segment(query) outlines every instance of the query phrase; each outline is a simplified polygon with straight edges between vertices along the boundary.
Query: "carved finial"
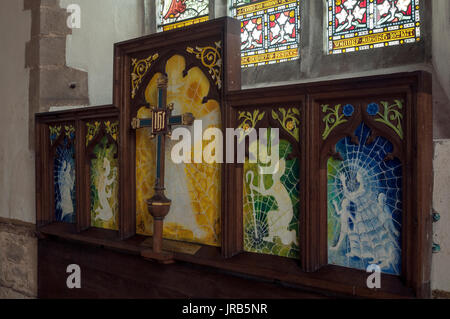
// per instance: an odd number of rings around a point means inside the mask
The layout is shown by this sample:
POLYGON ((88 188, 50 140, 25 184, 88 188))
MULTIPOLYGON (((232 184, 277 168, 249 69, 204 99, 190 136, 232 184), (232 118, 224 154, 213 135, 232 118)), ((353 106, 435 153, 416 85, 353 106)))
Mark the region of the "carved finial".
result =
POLYGON ((158 79, 157 84, 158 88, 167 88, 168 86, 168 77, 165 75, 161 75, 158 79))

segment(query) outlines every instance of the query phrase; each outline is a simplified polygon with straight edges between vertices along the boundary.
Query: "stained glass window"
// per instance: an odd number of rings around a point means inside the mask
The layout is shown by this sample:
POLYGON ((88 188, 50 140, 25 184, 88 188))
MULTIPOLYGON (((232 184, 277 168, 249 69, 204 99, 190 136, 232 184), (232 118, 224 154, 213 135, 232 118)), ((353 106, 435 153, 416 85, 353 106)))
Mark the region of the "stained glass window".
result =
POLYGON ((209 0, 157 0, 158 5, 157 8, 158 12, 157 16, 159 21, 158 26, 158 31, 165 31, 190 25, 201 22, 207 21, 209 17, 209 0))
POLYGON ((419 0, 328 0, 328 50, 330 54, 334 54, 364 50, 368 49, 416 42, 420 40, 420 13, 419 15, 420 4, 419 0))
POLYGON ((299 25, 300 21, 298 0, 280 0, 276 1, 270 0, 232 0, 232 16, 241 21, 241 45, 242 59, 241 63, 242 67, 249 67, 288 61, 294 60, 299 58, 299 25))

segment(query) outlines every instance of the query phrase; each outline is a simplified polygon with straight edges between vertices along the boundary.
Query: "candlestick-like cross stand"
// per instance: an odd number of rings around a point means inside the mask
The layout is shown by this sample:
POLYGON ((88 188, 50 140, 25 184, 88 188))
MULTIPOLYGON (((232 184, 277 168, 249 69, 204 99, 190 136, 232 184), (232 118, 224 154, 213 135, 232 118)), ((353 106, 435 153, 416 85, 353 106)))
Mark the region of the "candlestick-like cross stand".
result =
POLYGON ((168 80, 167 76, 163 75, 158 79, 158 107, 150 106, 152 113, 151 118, 141 119, 137 118, 133 118, 132 123, 132 129, 137 129, 151 127, 151 138, 157 138, 156 155, 156 180, 154 189, 155 193, 153 197, 147 200, 147 204, 149 212, 153 217, 154 222, 153 227, 153 250, 148 250, 141 253, 146 258, 153 259, 163 263, 169 263, 173 262, 173 255, 162 250, 163 236, 163 227, 164 219, 170 211, 171 200, 166 197, 164 193, 165 189, 165 140, 166 136, 171 136, 172 126, 181 125, 189 126, 193 124, 194 118, 192 114, 188 113, 172 116, 173 104, 167 105, 167 94, 168 80))

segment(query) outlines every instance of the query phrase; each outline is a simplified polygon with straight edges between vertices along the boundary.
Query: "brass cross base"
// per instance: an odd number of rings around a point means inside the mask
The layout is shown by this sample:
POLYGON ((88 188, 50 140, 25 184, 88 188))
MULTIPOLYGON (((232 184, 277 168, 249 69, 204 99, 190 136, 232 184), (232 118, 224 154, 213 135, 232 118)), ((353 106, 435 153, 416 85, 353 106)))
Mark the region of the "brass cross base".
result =
POLYGON ((175 261, 172 253, 163 252, 159 253, 155 253, 152 249, 149 249, 141 251, 141 256, 145 259, 152 260, 150 261, 155 261, 161 264, 171 264, 175 263, 175 261))
POLYGON ((154 220, 153 225, 153 250, 145 250, 141 252, 141 256, 145 258, 155 260, 161 263, 165 264, 174 263, 173 254, 162 251, 163 231, 163 227, 164 219, 169 212, 171 204, 171 200, 167 198, 164 194, 163 190, 157 190, 155 195, 150 199, 147 202, 148 209, 154 220))

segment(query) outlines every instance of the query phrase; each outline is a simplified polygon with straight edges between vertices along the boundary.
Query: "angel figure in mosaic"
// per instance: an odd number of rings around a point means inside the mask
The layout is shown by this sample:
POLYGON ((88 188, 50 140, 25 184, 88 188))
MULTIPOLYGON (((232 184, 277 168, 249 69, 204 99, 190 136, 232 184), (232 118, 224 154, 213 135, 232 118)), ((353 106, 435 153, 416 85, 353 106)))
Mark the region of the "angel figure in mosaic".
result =
POLYGON ((386 203, 386 196, 384 193, 380 193, 378 197, 378 205, 380 213, 380 220, 386 232, 384 234, 386 241, 384 245, 379 245, 376 250, 376 254, 380 261, 381 262, 380 267, 383 268, 388 268, 397 264, 400 257, 400 253, 401 249, 397 243, 397 239, 400 235, 400 233, 395 226, 391 211, 386 203))
POLYGON ((250 175, 248 176, 251 180, 249 184, 251 190, 259 193, 263 196, 273 196, 279 208, 267 212, 268 232, 268 236, 263 238, 264 241, 273 242, 275 237, 279 237, 283 245, 289 245, 294 242, 298 246, 298 242, 295 230, 288 230, 290 224, 294 216, 293 207, 289 193, 281 181, 281 177, 285 174, 286 166, 285 159, 280 159, 278 171, 272 175, 273 185, 268 189, 266 189, 262 182, 258 187, 253 185, 253 172, 249 172, 250 175))
POLYGON ((103 164, 104 172, 99 176, 98 193, 100 205, 96 210, 96 218, 101 220, 106 221, 110 220, 113 216, 112 208, 111 207, 109 201, 112 195, 112 191, 111 187, 107 191, 107 187, 111 186, 115 181, 117 172, 117 168, 114 168, 111 173, 111 165, 109 160, 105 156, 103 164), (111 178, 108 177, 112 174, 111 178))
POLYGON ((350 212, 352 219, 347 221, 348 227, 344 226, 346 228, 349 241, 349 247, 346 254, 347 257, 372 258, 373 254, 373 247, 370 247, 370 240, 368 233, 378 228, 375 223, 378 223, 376 208, 370 206, 365 209, 367 202, 371 201, 372 194, 366 192, 366 187, 362 173, 358 170, 353 178, 348 181, 346 176, 343 172, 339 176, 342 185, 344 198, 343 203, 345 199, 349 202, 348 209, 350 209, 350 203, 352 203, 353 208, 350 212))
POLYGON ((61 197, 61 201, 59 203, 61 211, 62 211, 61 216, 61 222, 68 216, 72 215, 74 212, 72 197, 72 191, 74 187, 75 180, 72 174, 72 168, 71 163, 67 161, 63 161, 61 169, 59 173, 59 188, 61 197))
POLYGON ((400 253, 400 249, 396 243, 396 239, 399 235, 399 231, 394 226, 391 212, 386 202, 386 195, 383 193, 378 193, 370 190, 364 178, 363 173, 358 170, 353 178, 347 179, 346 175, 342 172, 339 176, 342 186, 342 192, 344 196, 341 205, 341 211, 335 203, 335 213, 340 216, 341 230, 338 244, 331 248, 336 249, 341 246, 343 240, 348 237, 348 245, 345 256, 351 258, 356 257, 362 259, 366 259, 371 263, 378 264, 382 268, 389 268, 397 263, 400 253))
POLYGON ((335 212, 340 218, 340 232, 338 241, 335 245, 330 248, 333 250, 339 250, 344 242, 346 242, 347 236, 353 229, 354 225, 354 219, 350 213, 350 203, 348 199, 344 198, 341 204, 341 208, 340 210, 337 201, 333 201, 335 212))

